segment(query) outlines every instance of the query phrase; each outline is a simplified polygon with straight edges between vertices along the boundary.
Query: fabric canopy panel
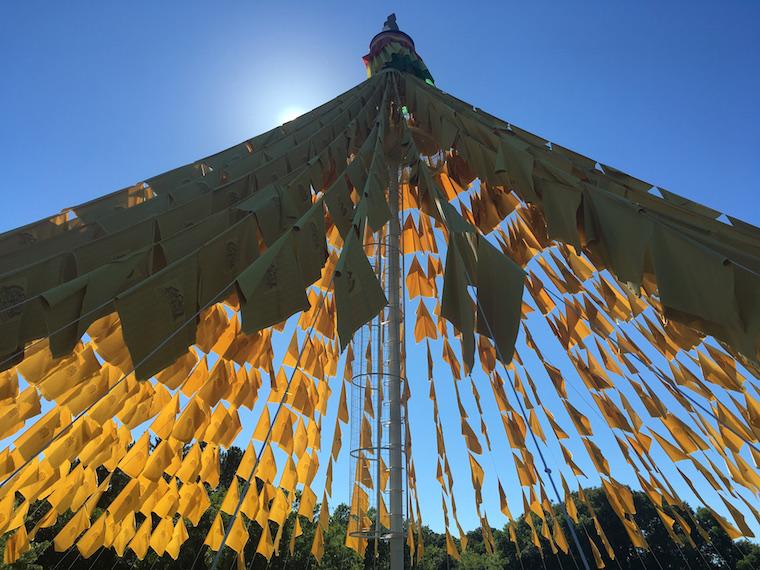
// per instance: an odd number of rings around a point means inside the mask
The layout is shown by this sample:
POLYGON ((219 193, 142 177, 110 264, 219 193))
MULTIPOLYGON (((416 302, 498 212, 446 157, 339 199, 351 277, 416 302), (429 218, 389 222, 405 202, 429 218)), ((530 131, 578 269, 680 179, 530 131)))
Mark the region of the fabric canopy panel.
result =
MULTIPOLYGON (((189 531, 212 505, 207 494, 219 485, 219 451, 232 445, 242 430, 241 409, 256 410, 256 426, 205 543, 210 549, 231 548, 241 557, 253 522, 261 528, 257 554, 273 557, 297 491, 301 498, 295 524, 315 522, 312 554, 322 557, 334 463, 342 450, 341 425, 349 420, 346 389, 353 361, 369 354, 354 334, 388 304, 371 261, 390 216, 387 188, 399 160, 404 256, 414 256, 404 277, 409 299, 416 299, 415 341, 425 340, 438 461, 436 478, 443 491, 448 554, 457 558, 467 542, 458 520, 444 432, 453 419, 440 417, 437 400, 444 392, 442 364, 450 373, 467 460, 485 543, 494 548, 483 495, 487 486, 498 490, 500 507, 487 514, 513 519, 504 489, 520 488, 525 510, 542 520, 542 529, 531 528, 534 547, 569 550, 563 524, 550 505, 536 456, 550 444, 564 460, 560 474, 566 513, 577 522, 577 510, 566 479, 580 481, 592 467, 634 546, 649 548, 619 471, 631 468, 663 521, 700 532, 653 458, 655 446, 692 486, 683 466, 693 467, 725 503, 715 515, 731 537, 752 534, 741 512, 760 515, 742 493, 757 497, 760 425, 757 374, 760 326, 760 230, 741 222, 722 223, 715 212, 506 123, 449 95, 419 77, 425 66, 410 48, 380 47, 369 80, 298 119, 216 154, 0 236, 0 396, 2 437, 11 442, 0 454, 0 528, 8 534, 5 562, 17 561, 37 533, 69 510, 74 514, 53 540, 56 551, 76 548, 85 559, 102 547, 143 558, 150 549, 176 559, 189 531), (514 472, 485 469, 498 437, 480 401, 492 403, 504 428, 514 472), (598 425, 580 412, 576 392, 581 389, 614 438, 598 438, 598 425), (332 445, 321 447, 323 420, 338 397, 332 445), (28 506, 39 500, 48 513, 32 528, 27 528, 28 506), (470 379, 477 415, 461 396, 460 385, 470 379), (288 348, 282 361, 274 359, 273 343, 283 336, 288 348), (458 544, 450 534, 449 505, 461 537, 458 544), (559 349, 569 357, 563 367, 549 363, 559 349), (319 469, 325 469, 324 489, 312 488, 319 469), (111 474, 128 481, 113 495, 111 474), (610 445, 620 457, 625 469, 607 459, 610 445), (402 59, 417 70, 410 74, 393 67, 402 59), (535 339, 556 337, 551 351, 535 339), (720 459, 728 465, 728 476, 715 465, 720 459)), ((371 470, 362 456, 351 495, 351 518, 365 524, 371 491, 387 487, 387 467, 371 470)), ((412 455, 406 472, 412 504, 407 543, 413 556, 421 556, 422 523, 412 455)), ((590 535, 598 567, 616 554, 593 514, 598 549, 590 535)), ((367 428, 377 412, 370 398, 358 412, 367 428)), ((345 545, 363 554, 368 540, 349 534, 345 545)), ((422 390, 418 379, 406 383, 404 399, 422 390)), ((387 527, 388 509, 377 504, 378 519, 387 527)))

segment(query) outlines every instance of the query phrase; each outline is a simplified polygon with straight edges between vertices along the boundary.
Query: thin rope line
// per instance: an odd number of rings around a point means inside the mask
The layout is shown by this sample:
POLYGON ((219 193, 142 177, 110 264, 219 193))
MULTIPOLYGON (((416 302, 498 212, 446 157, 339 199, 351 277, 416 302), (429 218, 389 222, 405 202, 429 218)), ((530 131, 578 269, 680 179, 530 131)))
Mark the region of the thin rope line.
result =
MULTIPOLYGON (((257 468, 265 448, 268 444, 277 418, 288 396, 288 392, 292 382, 296 375, 305 348, 314 330, 318 318, 324 305, 325 295, 320 298, 319 303, 308 332, 294 365, 293 370, 273 416, 250 473, 243 486, 234 512, 217 551, 212 564, 212 570, 215 570, 218 565, 222 552, 249 488, 251 481, 257 468)), ((328 286, 328 291, 332 285, 335 275, 335 271, 333 271, 328 286)), ((195 567, 197 560, 197 556, 191 569, 195 567)), ((246 531, 250 524, 250 520, 246 527, 246 531)), ((254 438, 251 437, 251 444, 254 438)), ((199 552, 203 549, 200 547, 199 552)))
MULTIPOLYGON (((509 384, 513 394, 519 405, 521 415, 530 433, 535 447, 539 454, 544 470, 548 477, 564 518, 583 563, 585 570, 590 570, 590 566, 571 521, 562 502, 555 482, 542 450, 538 443, 537 437, 531 427, 523 404, 516 391, 511 375, 506 367, 504 358, 498 343, 494 343, 498 356, 506 375, 509 380, 509 384)), ((491 338, 495 338, 489 322, 476 295, 476 302, 477 310, 481 316, 488 330, 488 333, 491 338)), ((474 282, 469 274, 468 268, 464 267, 464 270, 469 282, 474 282)))
MULTIPOLYGON (((688 393, 685 393, 677 383, 671 383, 669 378, 666 377, 670 386, 676 390, 684 397, 703 411, 719 424, 729 430, 738 437, 745 443, 756 451, 760 452, 760 448, 752 442, 748 440, 741 434, 729 425, 722 422, 716 414, 710 409, 705 407, 697 401, 692 398, 688 393)), ((657 377, 660 378, 660 375, 638 355, 634 353, 627 352, 637 360, 648 370, 657 377)), ((556 299, 565 302, 564 298, 555 294, 552 290, 545 286, 542 288, 556 299)), ((617 330, 620 330, 619 324, 614 325, 617 330)), ((588 297, 593 304, 593 298, 588 297)), ((594 304, 597 308, 601 310, 595 303, 594 304)))
MULTIPOLYGON (((344 108, 355 100, 361 98, 365 91, 371 91, 372 84, 374 76, 344 92, 333 99, 295 119, 299 121, 310 115, 310 120, 302 122, 299 127, 287 133, 282 130, 283 125, 279 125, 257 136, 263 136, 280 130, 285 134, 269 140, 251 153, 261 153, 303 130, 308 126, 321 120, 325 114, 335 111, 344 107, 327 125, 331 125, 348 109, 344 108), (322 107, 327 107, 317 114, 322 107), (332 101, 335 105, 329 106, 332 101)), ((80 204, 65 207, 62 211, 31 222, 20 227, 9 230, 0 234, 0 241, 11 238, 16 231, 42 223, 47 222, 61 215, 114 196, 119 196, 125 189, 120 189, 80 204)), ((229 148, 197 160, 192 163, 184 165, 179 168, 203 163, 230 150, 235 147, 250 142, 251 138, 229 148)), ((225 185, 239 180, 253 173, 263 167, 259 167, 240 177, 224 183, 225 185)), ((147 180, 163 176, 164 172, 137 183, 147 185, 143 190, 150 188, 147 180)), ((83 223, 78 229, 95 224, 83 223)), ((83 220, 78 217, 66 221, 66 223, 75 220, 83 220)), ((191 179, 196 180, 206 177, 201 176, 191 179)), ((279 158, 288 153, 284 153, 274 158, 279 158)))
MULTIPOLYGON (((584 402, 603 419, 604 419, 596 408, 590 405, 583 395, 574 385, 570 384, 570 387, 579 395, 580 395, 584 402)), ((590 535, 582 518, 578 516, 578 521, 587 537, 590 541, 590 535)), ((553 425, 552 428, 552 432, 557 443, 561 445, 560 439, 557 435, 553 425)), ((613 553, 615 555, 612 559, 616 561, 617 566, 622 569, 618 557, 613 548, 613 553)), ((578 487, 582 487, 580 481, 577 475, 573 472, 573 477, 578 487)), ((547 452, 555 459, 554 455, 549 447, 547 445, 547 452)), ((527 323, 523 323, 523 327, 529 332, 530 332, 527 327, 527 323)), ((541 404, 543 410, 546 414, 543 404, 541 404)), ((596 532, 597 536, 601 537, 598 532, 596 532)), ((526 371, 527 374, 527 369, 523 366, 526 371)), ((611 543, 609 547, 612 547, 611 543)))
MULTIPOLYGON (((22 354, 27 350, 32 347, 60 332, 76 323, 83 318, 103 308, 114 300, 110 299, 88 311, 81 314, 75 319, 52 332, 40 338, 35 340, 28 345, 3 359, 0 363, 0 367, 22 354)), ((35 295, 16 304, 6 307, 0 307, 0 314, 25 304, 43 295, 46 291, 35 295)), ((289 178, 306 170, 307 166, 302 167, 282 177, 278 182, 283 182, 289 178)), ((254 174, 263 167, 259 167, 246 174, 225 183, 229 184, 243 179, 254 174)), ((367 110, 367 105, 370 101, 373 92, 369 93, 368 100, 356 116, 346 124, 349 124, 358 118, 361 114, 367 110)), ((254 213, 248 212, 240 221, 241 221, 254 213)), ((158 245, 163 242, 155 242, 152 246, 158 245)), ((235 204, 240 204, 243 200, 241 200, 235 204)), ((344 128, 341 132, 346 132, 344 128)), ((333 120, 330 124, 334 124, 333 120)), ((81 277, 79 276, 74 279, 81 277)))
MULTIPOLYGON (((81 556, 81 552, 79 552, 75 558, 68 567, 67 570, 71 570, 76 562, 78 561, 81 556)), ((73 549, 73 544, 72 547, 73 549)))
POLYGON ((22 355, 29 349, 43 342, 51 337, 76 323, 83 318, 105 307, 115 300, 112 298, 92 309, 81 314, 75 319, 42 337, 33 341, 21 349, 0 361, 0 367, 10 361, 14 360, 17 356, 22 355))
POLYGON ((98 554, 92 562, 89 567, 89 569, 92 569, 97 561, 106 549, 104 546, 101 546, 98 554))
MULTIPOLYGON (((215 555, 212 565, 212 570, 215 570, 219 562, 224 545, 225 545, 249 488, 253 477, 265 447, 269 444, 269 439, 273 430, 274 425, 287 397, 289 389, 298 369, 302 356, 314 330, 316 323, 324 305, 327 295, 323 295, 320 299, 318 306, 293 368, 293 372, 288 382, 278 405, 272 418, 266 434, 256 458, 250 474, 244 484, 235 509, 218 550, 215 555)), ((326 290, 329 291, 333 284, 336 272, 333 270, 326 290)), ((198 557, 197 555, 190 570, 192 570, 197 562, 198 557)), ((250 569, 255 557, 255 553, 249 564, 250 569)), ((250 525, 250 520, 246 525, 246 531, 250 525)), ((377 138, 374 145, 377 146, 377 138)), ((387 85, 385 92, 387 94, 387 85)))
MULTIPOLYGON (((561 503, 559 492, 552 476, 552 472, 547 463, 536 436, 530 425, 522 402, 518 396, 508 369, 506 367, 504 358, 498 343, 494 343, 498 356, 506 375, 509 380, 509 384, 514 396, 518 403, 522 417, 527 426, 542 463, 553 489, 558 503, 561 503)), ((565 522, 570 532, 576 547, 581 557, 585 570, 591 570, 588 561, 578 539, 577 535, 563 504, 561 508, 565 522)), ((476 302, 477 310, 482 317, 491 338, 494 338, 493 332, 489 322, 476 296, 476 302)), ((465 265, 464 270, 470 283, 474 283, 465 265)), ((486 239, 483 235, 479 239, 486 239)))
MULTIPOLYGON (((729 565, 726 558, 719 550, 708 536, 707 542, 713 549, 725 565, 728 567, 729 565)), ((581 394, 573 384, 571 387, 574 391, 580 395, 583 400, 600 418, 604 419, 598 409, 590 404, 585 398, 582 393, 581 394)), ((638 355, 633 353, 629 353, 635 358, 656 377, 660 379, 660 375, 649 366, 638 355)), ((562 296, 555 293, 550 289, 544 285, 544 290, 555 298, 555 300, 563 303, 566 301, 562 296)), ((602 310, 602 309, 594 300, 592 296, 588 296, 589 301, 595 305, 597 309, 602 310)), ((619 331, 621 330, 620 323, 614 320, 613 319, 615 329, 619 331)), ((653 462, 653 466, 658 473, 662 476, 665 477, 659 468, 653 462)), ((712 414, 710 415, 720 424, 720 420, 712 414)), ((697 547, 696 549, 700 555, 704 560, 704 558, 701 552, 697 547)), ((688 397, 688 395, 680 391, 679 387, 679 392, 686 397, 688 397)), ((699 523, 695 518, 694 521, 695 524, 699 525, 699 523)), ((669 385, 673 386, 675 385, 668 382, 669 385)), ((696 403, 698 406, 698 402, 693 402, 696 403)))
POLYGON ((126 380, 139 367, 154 355, 173 338, 187 326, 193 322, 202 312, 215 303, 218 296, 234 285, 239 276, 237 276, 230 283, 225 286, 203 306, 181 325, 172 332, 146 355, 139 361, 112 386, 97 400, 88 406, 81 412, 66 426, 52 438, 38 451, 32 457, 19 467, 4 480, 0 485, 0 489, 4 486, 33 460, 41 453, 42 453, 53 443, 59 439, 82 417, 98 404, 106 397, 118 386, 126 380))
POLYGON ((70 554, 71 553, 74 546, 75 545, 72 545, 58 562, 52 569, 52 570, 56 570, 61 564, 70 554))
MULTIPOLYGON (((573 552, 569 548, 569 553, 571 557, 576 568, 579 568, 573 552)), ((578 520, 587 536, 588 536, 588 532, 582 519, 578 517, 578 520)), ((558 444, 561 443, 552 425, 552 431, 558 444)), ((552 458, 554 461, 554 455, 551 450, 547 444, 547 452, 552 458)), ((580 482, 575 474, 573 474, 579 486, 580 486, 580 482)), ((559 502, 559 505, 561 508, 564 502, 559 502)), ((527 375, 527 368, 523 367, 527 375)), ((543 404, 541 404, 542 408, 543 410, 543 404)), ((528 327, 524 324, 523 326, 528 327)), ((531 402, 532 404, 532 399, 531 402)), ((493 463, 493 458, 492 461, 493 463)), ((494 467, 495 469, 495 464, 494 467)), ((561 474, 561 469, 560 472, 561 474)))
MULTIPOLYGON (((177 334, 194 320, 205 310, 216 302, 217 298, 226 290, 233 286, 239 276, 236 276, 233 280, 214 295, 210 300, 185 322, 171 333, 125 374, 99 398, 81 412, 66 426, 52 438, 28 460, 14 471, 0 483, 0 489, 4 486, 39 455, 71 429, 73 425, 106 397, 117 387, 123 383, 136 369, 153 356, 177 334)), ((89 311, 80 315, 74 320, 44 337, 33 342, 29 346, 35 345, 77 322, 87 315, 102 308, 112 302, 113 298, 89 311)), ((0 362, 0 366, 19 354, 23 354, 27 347, 0 362)), ((248 213, 241 220, 253 215, 252 211, 248 213)))

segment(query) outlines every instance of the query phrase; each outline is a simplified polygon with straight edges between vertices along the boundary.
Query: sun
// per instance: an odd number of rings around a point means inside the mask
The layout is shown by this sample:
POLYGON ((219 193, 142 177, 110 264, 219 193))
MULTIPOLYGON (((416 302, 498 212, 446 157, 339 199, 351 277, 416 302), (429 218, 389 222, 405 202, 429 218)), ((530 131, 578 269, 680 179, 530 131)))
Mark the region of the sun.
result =
POLYGON ((303 108, 295 106, 289 106, 284 108, 279 112, 278 117, 278 123, 282 124, 293 120, 305 112, 303 108))

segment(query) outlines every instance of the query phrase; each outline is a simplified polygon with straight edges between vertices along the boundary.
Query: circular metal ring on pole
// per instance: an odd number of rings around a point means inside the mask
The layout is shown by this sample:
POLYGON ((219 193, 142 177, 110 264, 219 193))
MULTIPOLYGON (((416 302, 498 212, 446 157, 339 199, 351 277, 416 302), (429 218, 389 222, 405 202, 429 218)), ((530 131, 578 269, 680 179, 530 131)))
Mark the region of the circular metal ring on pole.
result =
MULTIPOLYGON (((360 538, 374 539, 376 536, 374 529, 370 531, 353 531, 349 532, 350 536, 360 538)), ((394 537, 394 536, 398 536, 399 533, 394 533, 389 530, 380 535, 381 540, 387 540, 394 537)), ((401 536, 403 537, 404 533, 402 531, 401 536)))
MULTIPOLYGON (((375 452, 378 448, 376 445, 372 447, 362 447, 351 449, 349 453, 353 459, 359 459, 358 454, 363 451, 371 451, 375 452)), ((364 459, 370 461, 377 461, 377 455, 374 455, 370 457, 365 456, 364 459)), ((390 446, 380 446, 380 451, 390 451, 390 446)))
POLYGON ((362 245, 367 246, 381 246, 386 248, 390 248, 392 250, 396 252, 401 252, 400 248, 394 245, 387 243, 383 241, 370 241, 372 242, 367 242, 362 245))
MULTIPOLYGON (((384 427, 386 427, 390 425, 390 420, 382 420, 382 422, 381 422, 384 427)), ((405 421, 406 417, 407 416, 403 415, 401 417, 401 422, 405 421)))
POLYGON ((378 389, 371 386, 362 385, 354 382, 355 379, 363 377, 373 377, 371 376, 383 377, 398 378, 402 380, 406 381, 405 377, 394 375, 389 373, 381 372, 366 372, 368 373, 363 373, 352 376, 351 380, 351 384, 359 388, 364 389, 368 389, 372 391, 377 391, 378 389))

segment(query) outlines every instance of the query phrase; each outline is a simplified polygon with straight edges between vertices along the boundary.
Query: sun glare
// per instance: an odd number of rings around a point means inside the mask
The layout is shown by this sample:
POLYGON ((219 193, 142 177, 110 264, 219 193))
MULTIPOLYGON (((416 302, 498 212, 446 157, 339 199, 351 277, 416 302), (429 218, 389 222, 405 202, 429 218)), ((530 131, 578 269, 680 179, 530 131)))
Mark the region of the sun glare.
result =
POLYGON ((281 110, 278 116, 278 123, 282 124, 292 120, 304 113, 304 110, 299 107, 291 106, 285 108, 281 110))

